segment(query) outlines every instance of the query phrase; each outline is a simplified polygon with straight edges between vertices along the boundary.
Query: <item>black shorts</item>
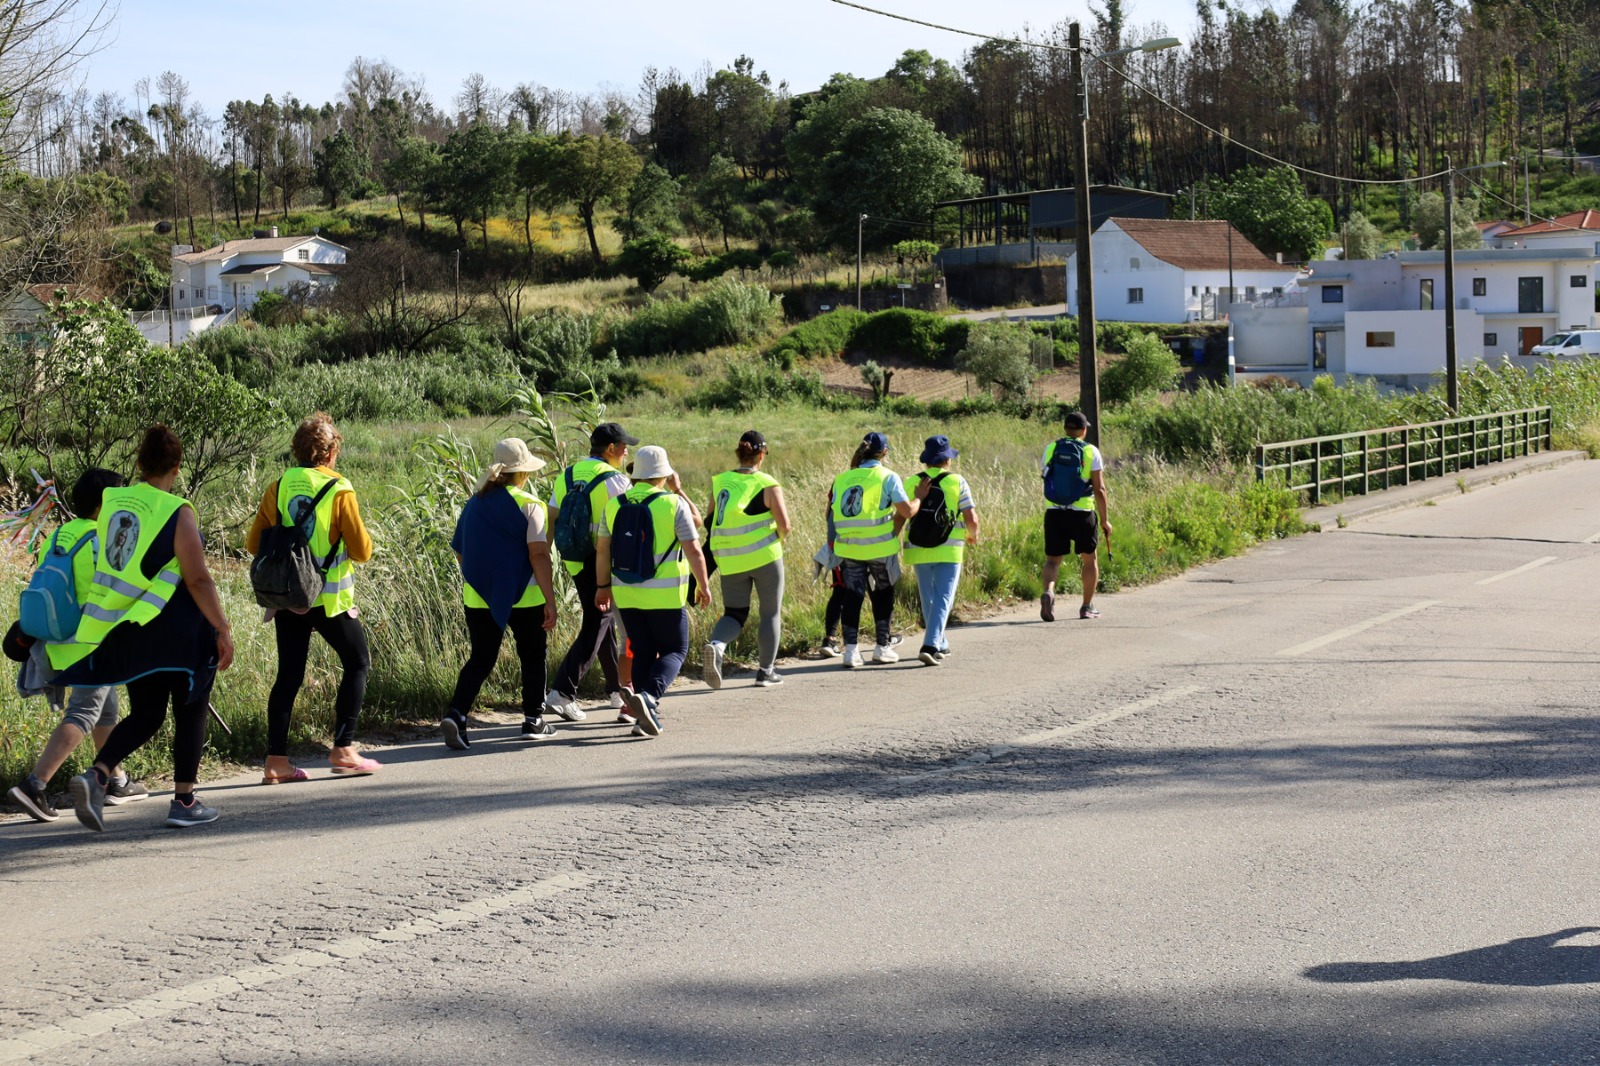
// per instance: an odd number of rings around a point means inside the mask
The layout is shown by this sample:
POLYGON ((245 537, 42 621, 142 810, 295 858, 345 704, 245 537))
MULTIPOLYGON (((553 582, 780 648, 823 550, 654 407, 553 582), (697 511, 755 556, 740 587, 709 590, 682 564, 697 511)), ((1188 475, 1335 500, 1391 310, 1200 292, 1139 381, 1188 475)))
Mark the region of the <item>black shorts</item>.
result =
POLYGON ((1045 555, 1052 557, 1065 556, 1071 554, 1085 555, 1095 553, 1098 547, 1099 533, 1098 515, 1095 511, 1061 508, 1053 508, 1045 512, 1044 525, 1045 555))

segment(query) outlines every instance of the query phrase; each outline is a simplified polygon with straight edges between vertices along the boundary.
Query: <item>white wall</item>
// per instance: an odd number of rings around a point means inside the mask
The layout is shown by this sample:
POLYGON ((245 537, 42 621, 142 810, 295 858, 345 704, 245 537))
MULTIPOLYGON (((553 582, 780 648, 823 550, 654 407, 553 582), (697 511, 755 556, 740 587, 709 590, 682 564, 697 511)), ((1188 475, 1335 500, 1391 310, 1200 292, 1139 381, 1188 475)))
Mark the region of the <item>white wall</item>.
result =
MULTIPOLYGON (((1371 375, 1399 375, 1443 372, 1445 362, 1445 312, 1441 309, 1429 312, 1416 310, 1351 312, 1345 316, 1345 368, 1347 372, 1371 375), (1373 347, 1368 344, 1369 334, 1393 333, 1393 347, 1373 347)), ((1456 328, 1458 361, 1463 366, 1482 358, 1483 319, 1474 311, 1457 311, 1456 328)))
POLYGON ((1235 363, 1239 367, 1277 367, 1296 366, 1309 368, 1312 360, 1308 307, 1256 307, 1246 304, 1234 304, 1228 309, 1234 328, 1235 363))

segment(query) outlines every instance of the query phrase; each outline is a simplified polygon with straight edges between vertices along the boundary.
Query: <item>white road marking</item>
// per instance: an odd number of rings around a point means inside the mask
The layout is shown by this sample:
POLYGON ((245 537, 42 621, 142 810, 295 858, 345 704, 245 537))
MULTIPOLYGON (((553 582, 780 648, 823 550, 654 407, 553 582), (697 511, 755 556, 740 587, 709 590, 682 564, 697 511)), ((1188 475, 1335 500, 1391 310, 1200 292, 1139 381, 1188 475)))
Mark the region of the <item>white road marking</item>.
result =
POLYGON ((18 1061, 118 1030, 171 1016, 194 1007, 325 967, 353 960, 384 946, 422 939, 455 926, 482 919, 525 903, 591 885, 595 879, 581 873, 562 873, 502 894, 461 904, 371 934, 340 939, 319 950, 296 950, 272 962, 169 988, 125 1004, 33 1029, 0 1041, 0 1062, 18 1061))
POLYGON ((1289 657, 1298 656, 1321 648, 1338 641, 1361 633, 1375 627, 1436 605, 1442 601, 1434 600, 1424 600, 1403 608, 1345 627, 1322 636, 1279 651, 1277 655, 1289 657))
POLYGON ((1546 556, 1499 574, 1477 581, 1476 585, 1488 585, 1512 577, 1553 562, 1557 561, 1557 557, 1546 556))
POLYGON ((946 775, 986 763, 1013 752, 1021 747, 1036 746, 1056 739, 1081 733, 1116 720, 1120 718, 1189 696, 1201 690, 1201 686, 1189 685, 1156 694, 1057 728, 1030 734, 1008 742, 970 753, 953 764, 922 772, 895 778, 897 783, 906 784, 946 775))
POLYGON ((1598 532, 1586 538, 1581 543, 1589 544, 1600 543, 1600 532, 1598 532))

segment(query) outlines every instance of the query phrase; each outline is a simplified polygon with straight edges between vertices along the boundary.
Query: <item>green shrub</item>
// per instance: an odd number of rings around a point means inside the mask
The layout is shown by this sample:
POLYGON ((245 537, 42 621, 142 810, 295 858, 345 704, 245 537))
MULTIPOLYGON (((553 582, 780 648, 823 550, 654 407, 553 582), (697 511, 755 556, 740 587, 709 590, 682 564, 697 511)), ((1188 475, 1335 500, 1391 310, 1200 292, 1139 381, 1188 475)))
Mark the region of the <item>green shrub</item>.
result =
POLYGON ((968 334, 968 340, 957 359, 958 366, 965 372, 973 375, 982 387, 998 389, 1005 399, 1025 400, 1030 392, 1035 371, 1031 353, 1032 330, 1003 321, 987 321, 973 324, 968 334))
POLYGON ((819 374, 786 372, 762 358, 733 359, 728 363, 722 376, 705 383, 688 398, 689 405, 695 408, 746 411, 786 401, 797 401, 819 407, 828 407, 832 402, 819 374))
POLYGON ((613 320, 609 325, 608 342, 623 359, 692 351, 691 324, 694 312, 693 302, 670 297, 653 300, 637 309, 630 315, 613 320))
POLYGON ((841 356, 848 351, 855 331, 869 316, 853 308, 839 308, 802 323, 781 336, 768 350, 768 356, 789 369, 797 359, 823 358, 841 356))
POLYGON ((918 310, 895 308, 871 314, 853 330, 851 348, 873 354, 898 354, 913 357, 933 365, 949 365, 956 354, 966 345, 969 325, 965 320, 953 319, 918 310))
POLYGON ((720 279, 690 303, 693 308, 692 325, 697 351, 719 346, 750 343, 764 336, 777 326, 782 316, 780 301, 764 287, 727 279, 720 279))
POLYGON ((1102 401, 1109 404, 1123 404, 1144 393, 1163 391, 1174 387, 1181 373, 1181 365, 1176 355, 1155 334, 1145 333, 1130 338, 1126 344, 1126 353, 1122 359, 1110 364, 1100 372, 1099 381, 1102 401))

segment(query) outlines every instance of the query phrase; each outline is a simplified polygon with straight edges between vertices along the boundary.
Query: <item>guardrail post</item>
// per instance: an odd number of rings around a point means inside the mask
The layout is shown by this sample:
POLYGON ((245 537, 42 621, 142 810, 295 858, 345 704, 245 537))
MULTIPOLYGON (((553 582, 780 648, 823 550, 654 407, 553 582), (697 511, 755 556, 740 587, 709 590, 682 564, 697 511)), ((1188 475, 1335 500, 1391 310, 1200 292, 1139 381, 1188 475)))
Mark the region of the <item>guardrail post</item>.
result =
POLYGON ((1370 437, 1364 433, 1361 438, 1360 458, 1361 480, 1361 495, 1369 494, 1370 489, 1370 450, 1369 445, 1370 437))
POLYGON ((1255 451, 1255 462, 1257 479, 1258 483, 1264 483, 1266 478, 1266 453, 1267 449, 1265 445, 1257 444, 1255 451))
POLYGON ((1311 499, 1314 506, 1321 503, 1321 439, 1313 442, 1311 481, 1311 499))

